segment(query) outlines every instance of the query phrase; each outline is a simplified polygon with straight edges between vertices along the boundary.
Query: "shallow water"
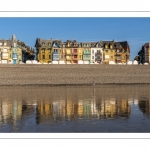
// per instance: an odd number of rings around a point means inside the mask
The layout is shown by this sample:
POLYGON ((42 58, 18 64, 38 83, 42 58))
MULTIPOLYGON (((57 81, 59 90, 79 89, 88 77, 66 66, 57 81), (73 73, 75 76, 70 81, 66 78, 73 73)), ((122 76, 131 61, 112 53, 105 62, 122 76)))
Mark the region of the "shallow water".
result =
POLYGON ((127 132, 150 132, 150 85, 102 85, 98 86, 58 86, 54 87, 42 86, 17 86, 13 87, 1 86, 0 89, 0 132, 26 132, 30 133, 35 132, 66 132, 64 133, 73 132, 81 132, 83 133, 88 132, 98 133, 102 132, 106 133, 113 132, 113 133, 118 132, 126 133, 127 132))

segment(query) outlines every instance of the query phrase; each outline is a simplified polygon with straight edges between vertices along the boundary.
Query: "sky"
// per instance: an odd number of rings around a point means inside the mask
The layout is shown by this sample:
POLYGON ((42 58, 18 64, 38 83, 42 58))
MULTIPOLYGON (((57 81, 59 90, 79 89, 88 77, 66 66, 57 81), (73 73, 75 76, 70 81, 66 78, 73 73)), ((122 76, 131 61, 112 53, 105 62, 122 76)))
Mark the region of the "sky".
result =
POLYGON ((15 34, 17 39, 24 42, 29 46, 35 49, 35 44, 36 38, 48 39, 52 38, 53 39, 62 39, 62 41, 66 41, 67 39, 74 40, 74 39, 79 42, 94 41, 107 40, 122 41, 128 41, 130 48, 130 59, 132 62, 134 58, 143 45, 147 42, 150 42, 150 37, 149 33, 150 29, 150 18, 138 18, 140 17, 132 18, 123 18, 125 17, 119 18, 120 17, 115 18, 111 17, 111 18, 104 17, 100 18, 91 18, 87 17, 83 18, 74 18, 76 17, 68 18, 70 17, 64 18, 52 17, 44 18, 34 17, 36 18, 29 17, 31 18, 18 18, 20 17, 15 18, 11 17, 12 18, 0 18, 0 39, 11 39, 13 33, 15 34))

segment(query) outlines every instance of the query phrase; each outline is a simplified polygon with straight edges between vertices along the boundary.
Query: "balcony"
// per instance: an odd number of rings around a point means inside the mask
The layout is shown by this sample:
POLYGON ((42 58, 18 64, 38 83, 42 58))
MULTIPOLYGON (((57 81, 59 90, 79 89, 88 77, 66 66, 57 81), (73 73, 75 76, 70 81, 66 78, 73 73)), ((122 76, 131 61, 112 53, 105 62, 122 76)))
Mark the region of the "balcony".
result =
POLYGON ((78 57, 74 57, 71 59, 75 60, 78 60, 78 57))
POLYGON ((72 58, 67 56, 66 59, 66 61, 68 61, 72 60, 72 58))
POLYGON ((64 54, 68 55, 72 55, 72 53, 71 52, 67 52, 64 54))
POLYGON ((96 52, 95 55, 102 55, 102 52, 96 52))
POLYGON ((58 61, 59 59, 59 55, 57 54, 53 54, 52 57, 53 55, 52 60, 54 61, 58 61))
POLYGON ((91 59, 91 55, 83 55, 83 60, 90 60, 91 59))
POLYGON ((78 53, 77 49, 73 49, 73 54, 78 54, 78 53))
POLYGON ((116 54, 117 57, 117 55, 121 55, 120 51, 119 53, 118 51, 116 54))
POLYGON ((12 55, 12 59, 15 60, 17 60, 17 53, 13 53, 12 55))
POLYGON ((114 60, 119 61, 121 60, 121 58, 117 58, 114 60))

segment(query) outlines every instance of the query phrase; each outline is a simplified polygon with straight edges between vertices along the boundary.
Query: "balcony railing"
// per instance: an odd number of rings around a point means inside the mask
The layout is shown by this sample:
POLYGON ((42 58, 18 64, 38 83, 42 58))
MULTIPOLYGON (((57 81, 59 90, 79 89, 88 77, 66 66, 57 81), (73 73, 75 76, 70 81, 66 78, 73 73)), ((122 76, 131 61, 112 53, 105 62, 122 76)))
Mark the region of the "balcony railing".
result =
POLYGON ((78 54, 78 52, 73 52, 73 54, 78 54))
POLYGON ((65 52, 67 53, 64 54, 68 55, 72 55, 72 53, 65 52))
POLYGON ((68 61, 73 59, 70 57, 66 57, 67 62, 68 61))
POLYGON ((116 55, 121 55, 121 53, 119 52, 117 52, 116 55))
POLYGON ((78 60, 78 58, 73 58, 75 57, 71 58, 74 60, 78 60))

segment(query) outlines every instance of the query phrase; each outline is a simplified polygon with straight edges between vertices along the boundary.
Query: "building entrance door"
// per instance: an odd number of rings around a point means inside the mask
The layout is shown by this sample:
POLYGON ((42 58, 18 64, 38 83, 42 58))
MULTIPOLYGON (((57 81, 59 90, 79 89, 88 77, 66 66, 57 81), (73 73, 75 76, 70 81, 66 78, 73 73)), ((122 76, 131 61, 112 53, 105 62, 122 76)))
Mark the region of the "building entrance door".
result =
POLYGON ((13 64, 16 64, 16 60, 13 60, 13 64))

